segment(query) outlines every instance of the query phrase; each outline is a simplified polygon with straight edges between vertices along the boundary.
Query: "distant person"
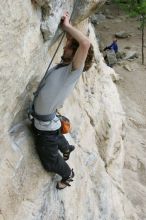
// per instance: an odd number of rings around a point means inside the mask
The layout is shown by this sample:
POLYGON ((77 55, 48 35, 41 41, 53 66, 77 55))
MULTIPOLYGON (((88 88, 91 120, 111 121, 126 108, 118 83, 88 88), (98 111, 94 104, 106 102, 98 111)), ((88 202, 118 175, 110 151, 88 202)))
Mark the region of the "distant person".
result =
POLYGON ((103 51, 106 51, 106 56, 105 54, 104 59, 108 66, 113 67, 114 64, 118 62, 117 61, 116 54, 118 53, 118 49, 117 40, 118 39, 114 38, 112 44, 108 46, 105 47, 103 51))
POLYGON ((117 39, 115 38, 114 37, 112 44, 104 48, 104 52, 105 51, 109 49, 110 50, 114 50, 115 53, 119 52, 118 51, 117 39))

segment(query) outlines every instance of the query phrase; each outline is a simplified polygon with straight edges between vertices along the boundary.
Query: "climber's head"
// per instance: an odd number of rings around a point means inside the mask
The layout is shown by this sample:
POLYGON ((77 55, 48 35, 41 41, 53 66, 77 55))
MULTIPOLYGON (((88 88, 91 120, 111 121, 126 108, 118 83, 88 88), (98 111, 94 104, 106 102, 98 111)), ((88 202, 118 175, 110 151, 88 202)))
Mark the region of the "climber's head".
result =
MULTIPOLYGON (((79 43, 68 34, 67 37, 66 46, 65 44, 63 56, 61 57, 63 61, 63 62, 70 63, 72 61, 75 54, 79 46, 79 43)), ((86 71, 91 67, 94 55, 93 47, 92 44, 91 44, 88 52, 84 67, 84 70, 82 71, 86 71)))
POLYGON ((62 58, 63 62, 70 63, 72 61, 77 49, 79 45, 79 43, 68 34, 67 33, 66 39, 67 37, 67 40, 65 45, 63 49, 64 49, 64 52, 61 58, 62 58))

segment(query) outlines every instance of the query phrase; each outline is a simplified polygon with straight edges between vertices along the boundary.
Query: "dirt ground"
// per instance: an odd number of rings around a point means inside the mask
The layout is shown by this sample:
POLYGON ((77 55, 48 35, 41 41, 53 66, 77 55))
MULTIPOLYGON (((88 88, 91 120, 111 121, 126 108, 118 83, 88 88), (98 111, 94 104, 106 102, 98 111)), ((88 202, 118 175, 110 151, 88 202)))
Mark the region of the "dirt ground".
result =
POLYGON ((122 61, 123 64, 125 63, 130 67, 131 71, 124 69, 123 65, 116 64, 113 68, 119 75, 121 79, 115 84, 118 90, 120 99, 124 110, 126 119, 125 134, 124 145, 125 151, 124 166, 124 170, 123 174, 125 191, 138 216, 137 220, 145 220, 146 218, 146 153, 146 27, 145 30, 145 46, 144 50, 145 56, 145 65, 142 65, 141 56, 141 32, 138 28, 140 24, 136 18, 129 18, 125 13, 121 11, 119 12, 118 8, 112 5, 108 5, 103 9, 109 11, 113 18, 107 19, 96 25, 97 36, 101 39, 101 44, 103 48, 106 46, 111 44, 113 36, 116 32, 124 31, 132 35, 128 38, 124 39, 118 39, 119 51, 128 51, 125 47, 130 47, 129 50, 138 52, 139 57, 131 61, 122 61))
MULTIPOLYGON (((109 4, 108 9, 112 11, 111 15, 115 18, 111 19, 107 19, 101 23, 96 26, 96 29, 100 38, 101 40, 102 38, 102 45, 105 46, 110 45, 112 41, 113 37, 113 36, 116 32, 123 31, 127 32, 131 35, 129 38, 123 39, 118 39, 118 43, 119 51, 123 51, 127 52, 129 50, 125 49, 125 47, 129 46, 131 51, 135 51, 137 52, 139 57, 133 61, 123 61, 123 63, 127 63, 131 70, 132 71, 125 70, 122 66, 118 65, 118 64, 113 67, 116 73, 120 75, 121 79, 118 84, 117 87, 119 91, 121 98, 123 102, 123 107, 124 107, 126 111, 126 106, 129 108, 127 103, 124 102, 127 101, 122 99, 126 96, 127 96, 137 104, 146 118, 146 27, 145 30, 145 45, 144 49, 145 59, 145 65, 142 65, 141 54, 141 32, 138 28, 140 25, 136 18, 130 18, 124 13, 119 11, 116 6, 110 5, 109 4)), ((132 106, 129 107, 132 108, 132 106)))

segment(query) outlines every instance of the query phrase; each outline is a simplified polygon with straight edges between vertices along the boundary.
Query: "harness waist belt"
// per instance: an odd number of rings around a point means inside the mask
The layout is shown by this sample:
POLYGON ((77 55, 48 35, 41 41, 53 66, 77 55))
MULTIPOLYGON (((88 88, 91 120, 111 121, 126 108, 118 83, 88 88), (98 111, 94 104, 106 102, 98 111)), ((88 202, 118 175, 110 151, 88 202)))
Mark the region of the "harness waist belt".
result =
POLYGON ((45 131, 37 129, 34 125, 33 123, 33 128, 35 133, 37 134, 44 135, 50 135, 59 134, 60 133, 60 129, 59 129, 52 131, 45 131))
POLYGON ((53 120, 55 118, 56 114, 55 112, 47 115, 42 115, 36 114, 34 111, 32 114, 33 117, 41 121, 44 121, 45 122, 53 120))

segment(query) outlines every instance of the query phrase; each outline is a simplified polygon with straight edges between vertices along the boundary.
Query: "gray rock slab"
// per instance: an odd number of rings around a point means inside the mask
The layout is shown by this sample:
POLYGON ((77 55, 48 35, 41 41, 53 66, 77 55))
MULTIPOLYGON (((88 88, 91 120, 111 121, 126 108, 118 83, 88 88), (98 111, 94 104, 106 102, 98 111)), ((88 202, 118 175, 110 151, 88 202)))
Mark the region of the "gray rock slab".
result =
POLYGON ((115 33, 115 36, 118 38, 126 38, 130 37, 130 34, 124 31, 120 31, 120 32, 115 33))
POLYGON ((138 58, 138 55, 136 51, 128 51, 124 59, 131 59, 138 58))

